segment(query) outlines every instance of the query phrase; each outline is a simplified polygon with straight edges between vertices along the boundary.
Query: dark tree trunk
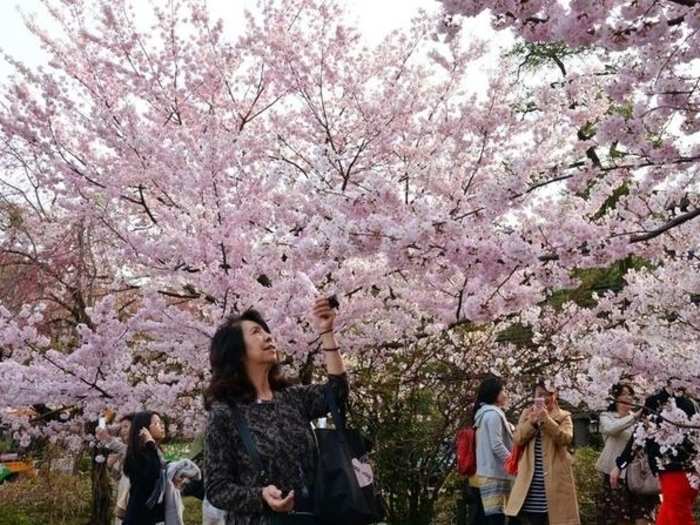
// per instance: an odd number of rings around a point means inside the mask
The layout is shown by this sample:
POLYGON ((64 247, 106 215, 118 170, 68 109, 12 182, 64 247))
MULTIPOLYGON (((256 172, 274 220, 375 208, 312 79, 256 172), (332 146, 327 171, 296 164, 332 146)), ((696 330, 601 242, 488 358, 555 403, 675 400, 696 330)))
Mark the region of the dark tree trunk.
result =
POLYGON ((92 453, 91 482, 92 480, 92 500, 90 525, 110 525, 111 519, 111 499, 112 493, 107 464, 106 460, 98 463, 95 459, 100 454, 106 458, 105 450, 95 447, 92 453))
MULTIPOLYGON (((110 525, 111 521, 112 489, 109 474, 109 470, 106 459, 109 451, 101 447, 97 446, 92 448, 91 457, 91 514, 89 525, 110 525), (98 462, 96 458, 101 455, 102 460, 98 462)), ((93 435, 97 427, 97 421, 86 425, 85 429, 88 435, 93 435)))

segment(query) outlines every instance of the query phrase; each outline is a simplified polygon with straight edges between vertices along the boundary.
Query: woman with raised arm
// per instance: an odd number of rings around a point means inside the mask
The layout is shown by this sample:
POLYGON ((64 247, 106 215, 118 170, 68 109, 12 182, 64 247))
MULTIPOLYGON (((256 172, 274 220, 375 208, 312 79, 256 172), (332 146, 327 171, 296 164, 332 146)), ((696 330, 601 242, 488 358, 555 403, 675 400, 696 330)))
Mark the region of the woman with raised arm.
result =
POLYGON ((135 413, 130 429, 126 456, 124 462, 124 473, 129 479, 130 484, 129 495, 123 525, 156 525, 165 522, 165 505, 159 494, 163 489, 161 480, 164 466, 164 460, 158 444, 165 438, 165 427, 160 417, 157 413, 149 411, 135 413))
POLYGON ((630 385, 619 383, 612 387, 612 402, 606 411, 601 413, 599 428, 605 442, 603 449, 595 467, 602 475, 601 492, 598 499, 598 525, 647 525, 653 522, 655 509, 659 501, 658 496, 642 496, 633 494, 625 487, 611 487, 610 475, 616 468, 616 459, 624 450, 633 433, 640 416, 640 411, 633 411, 635 400, 634 391, 630 385))
POLYGON ((344 365, 334 333, 335 313, 327 299, 319 298, 314 303, 312 313, 321 342, 328 378, 326 383, 292 387, 280 372, 278 347, 270 329, 259 312, 250 310, 228 319, 217 329, 210 346, 211 381, 206 393, 206 404, 209 412, 205 451, 205 475, 206 497, 213 505, 227 512, 226 525, 316 524, 311 514, 316 452, 310 421, 328 414, 327 389, 341 404, 346 401, 349 389, 344 365), (242 423, 247 428, 259 455, 259 462, 247 452, 246 440, 241 434, 242 423))
POLYGON ((533 405, 523 411, 513 436, 514 444, 524 449, 518 463, 517 476, 506 507, 506 514, 513 517, 517 516, 524 525, 580 525, 580 520, 572 464, 572 458, 568 449, 573 442, 573 423, 570 413, 561 409, 558 404, 556 391, 548 387, 542 379, 535 384, 535 396, 533 405))
MULTIPOLYGON (((690 482, 697 477, 697 471, 693 462, 698 452, 691 438, 692 429, 678 426, 676 439, 673 447, 663 446, 653 435, 654 428, 664 423, 671 424, 662 414, 663 410, 674 406, 682 413, 684 418, 692 418, 697 412, 696 403, 683 392, 673 392, 670 387, 666 387, 646 398, 640 423, 644 434, 652 434, 643 440, 643 450, 648 461, 650 471, 660 479, 661 503, 656 520, 656 525, 695 525, 693 514, 694 503, 698 495, 698 488, 690 482)), ((635 449, 639 447, 633 434, 623 451, 615 461, 616 465, 610 473, 610 481, 613 488, 619 488, 622 473, 633 459, 635 449)), ((674 419, 676 423, 687 424, 683 419, 678 420, 674 419)))

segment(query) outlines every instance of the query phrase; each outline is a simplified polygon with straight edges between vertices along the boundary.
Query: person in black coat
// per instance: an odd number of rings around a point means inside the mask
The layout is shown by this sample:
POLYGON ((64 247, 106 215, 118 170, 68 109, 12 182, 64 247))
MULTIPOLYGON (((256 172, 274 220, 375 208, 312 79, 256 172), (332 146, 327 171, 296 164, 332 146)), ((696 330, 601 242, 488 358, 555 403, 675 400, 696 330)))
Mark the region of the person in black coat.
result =
MULTIPOLYGON (((657 519, 658 524, 686 525, 692 522, 692 507, 698 491, 690 486, 687 474, 694 471, 693 462, 698 451, 690 438, 688 429, 680 427, 677 429, 684 434, 683 440, 671 450, 664 450, 660 444, 651 437, 644 440, 644 450, 652 473, 659 478, 662 497, 662 502, 657 519)), ((695 403, 683 393, 673 393, 666 387, 645 399, 643 414, 652 425, 660 425, 663 421, 661 413, 671 401, 690 419, 697 411, 695 403)), ((610 475, 611 485, 617 488, 622 472, 633 459, 635 448, 635 438, 633 434, 624 450, 616 460, 616 467, 610 475)))
POLYGON ((130 481, 130 490, 128 503, 123 525, 155 525, 165 521, 165 510, 163 500, 159 496, 164 487, 165 478, 163 474, 164 461, 158 444, 165 438, 165 427, 159 415, 155 412, 145 411, 134 415, 129 436, 127 453, 124 463, 124 471, 130 481))
MULTIPOLYGON (((661 471, 692 471, 692 462, 697 452, 687 433, 683 440, 672 453, 663 453, 660 444, 652 439, 645 439, 644 448, 647 455, 650 468, 655 475, 659 475, 661 471)), ((663 422, 660 413, 673 398, 677 407, 682 410, 689 419, 695 414, 696 408, 693 402, 687 397, 683 395, 674 395, 665 388, 646 398, 642 414, 654 424, 658 425, 663 422)), ((618 479, 621 472, 629 463, 633 456, 635 439, 633 435, 628 442, 625 449, 615 461, 618 468, 614 473, 618 479)))

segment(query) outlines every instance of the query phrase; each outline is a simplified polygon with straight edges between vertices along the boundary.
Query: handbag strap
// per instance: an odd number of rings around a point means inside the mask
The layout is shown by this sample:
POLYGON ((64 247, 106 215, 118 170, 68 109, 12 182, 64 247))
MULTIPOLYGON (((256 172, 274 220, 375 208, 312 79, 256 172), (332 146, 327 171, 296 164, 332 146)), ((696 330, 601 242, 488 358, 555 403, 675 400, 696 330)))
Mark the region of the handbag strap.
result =
POLYGON ((266 472, 263 463, 258 451, 250 429, 244 416, 239 408, 236 404, 232 403, 230 404, 234 418, 234 420, 247 453, 251 459, 258 473, 258 479, 261 480, 266 478, 266 472))
POLYGON ((157 504, 161 503, 166 489, 167 483, 167 473, 166 466, 162 466, 152 492, 146 502, 146 507, 149 509, 153 509, 157 504))
POLYGON ((336 429, 344 431, 346 430, 346 417, 345 410, 340 408, 333 389, 332 388, 330 383, 327 383, 324 388, 325 397, 336 429))

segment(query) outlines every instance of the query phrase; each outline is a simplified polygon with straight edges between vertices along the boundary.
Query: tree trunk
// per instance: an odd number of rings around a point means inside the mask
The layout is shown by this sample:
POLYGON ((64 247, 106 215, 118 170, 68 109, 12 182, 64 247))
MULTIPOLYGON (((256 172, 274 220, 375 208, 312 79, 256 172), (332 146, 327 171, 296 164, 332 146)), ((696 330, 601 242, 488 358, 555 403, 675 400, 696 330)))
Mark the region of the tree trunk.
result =
POLYGON ((102 448, 94 447, 92 454, 91 470, 92 492, 92 500, 90 525, 110 525, 111 517, 112 492, 106 459, 107 454, 102 448), (98 462, 94 459, 100 454, 105 460, 98 462))
POLYGON ((75 456, 73 460, 72 471, 72 476, 76 476, 80 475, 81 460, 84 456, 87 449, 87 445, 83 445, 75 456))

